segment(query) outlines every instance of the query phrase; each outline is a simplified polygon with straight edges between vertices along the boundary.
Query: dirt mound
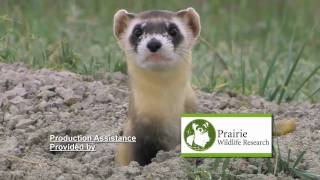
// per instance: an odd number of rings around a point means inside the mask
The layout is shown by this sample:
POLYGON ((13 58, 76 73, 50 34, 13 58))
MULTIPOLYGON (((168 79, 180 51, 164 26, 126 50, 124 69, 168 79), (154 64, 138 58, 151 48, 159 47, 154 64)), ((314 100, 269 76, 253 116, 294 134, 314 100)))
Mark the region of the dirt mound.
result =
MULTIPOLYGON (((49 152, 49 135, 114 135, 119 134, 123 123, 126 119, 128 97, 127 77, 119 73, 109 74, 99 82, 89 77, 77 75, 69 72, 57 72, 45 69, 37 70, 31 70, 23 65, 17 64, 12 65, 0 64, 0 179, 56 179, 60 180, 77 179, 182 179, 190 178, 190 168, 211 166, 213 159, 196 160, 179 158, 179 153, 175 151, 165 152, 160 152, 150 165, 143 167, 132 161, 128 167, 117 167, 114 162, 116 144, 108 143, 98 143, 95 152, 49 152)), ((290 147, 294 156, 303 150, 307 150, 304 161, 299 165, 301 169, 316 173, 320 173, 320 104, 284 104, 280 106, 257 97, 248 97, 227 93, 205 93, 198 91, 199 103, 201 112, 270 112, 274 113, 276 120, 289 117, 297 119, 297 130, 293 133, 278 138, 283 154, 287 153, 290 147)), ((232 159, 230 170, 236 174, 238 178, 277 179, 272 175, 263 175, 262 159, 246 158, 248 159, 232 159)), ((291 179, 284 174, 280 177, 291 179)))

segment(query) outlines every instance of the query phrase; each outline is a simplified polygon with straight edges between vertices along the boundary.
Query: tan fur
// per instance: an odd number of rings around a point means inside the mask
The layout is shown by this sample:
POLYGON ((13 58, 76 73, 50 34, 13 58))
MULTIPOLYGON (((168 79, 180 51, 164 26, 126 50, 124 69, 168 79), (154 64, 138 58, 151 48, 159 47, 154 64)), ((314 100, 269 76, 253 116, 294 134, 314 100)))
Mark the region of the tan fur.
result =
MULTIPOLYGON (((132 151, 132 144, 127 143, 123 143, 119 145, 118 146, 116 157, 116 162, 121 165, 124 166, 124 165, 128 165, 131 160, 133 159, 132 151)), ((131 122, 132 122, 129 118, 125 125, 123 130, 124 134, 122 135, 127 136, 129 136, 131 133, 131 129, 130 131, 131 126, 131 122)))
MULTIPOLYGON (((191 71, 191 51, 180 64, 174 68, 166 71, 152 71, 143 69, 137 66, 131 61, 129 57, 127 59, 129 78, 130 76, 131 94, 131 98, 128 121, 125 126, 124 135, 130 135, 130 130, 133 121, 136 125, 140 121, 150 121, 154 120, 160 127, 173 123, 179 127, 179 118, 182 112, 196 112, 196 99, 190 83, 191 71), (176 122, 171 122, 169 121, 176 120, 176 122)), ((127 165, 134 158, 129 154, 132 154, 130 146, 132 144, 122 144, 118 146, 117 161, 122 165, 127 165)), ((171 149, 176 148, 173 145, 171 149)), ((178 132, 172 132, 173 134, 178 132)))
MULTIPOLYGON (((167 69, 161 70, 143 68, 134 63, 133 57, 130 57, 130 53, 126 53, 126 57, 128 69, 130 91, 129 104, 128 119, 124 127, 123 136, 135 135, 138 133, 143 136, 153 134, 153 131, 157 132, 156 135, 150 135, 156 138, 159 134, 162 139, 157 139, 156 143, 159 143, 164 150, 174 149, 178 144, 180 140, 180 114, 187 112, 196 112, 197 108, 195 94, 190 84, 192 58, 191 51, 192 47, 200 32, 200 19, 196 11, 192 7, 178 12, 162 11, 161 17, 158 12, 144 12, 137 14, 131 14, 124 10, 119 10, 114 17, 114 34, 117 39, 120 46, 125 51, 131 48, 127 42, 130 31, 127 30, 132 28, 133 23, 128 23, 141 19, 145 20, 150 18, 154 21, 158 18, 170 18, 181 26, 184 30, 185 41, 188 45, 185 45, 186 51, 177 64, 173 67, 167 69), (149 134, 144 134, 144 129, 139 129, 139 126, 149 130, 149 134)), ((134 147, 142 147, 135 144, 123 143, 118 146, 116 157, 116 161, 121 165, 128 165, 130 161, 135 160, 134 147)))
POLYGON ((166 71, 152 71, 143 69, 138 67, 129 60, 128 63, 128 68, 130 77, 130 81, 133 94, 135 111, 139 115, 155 117, 160 116, 165 120, 173 116, 179 116, 184 110, 184 103, 187 97, 186 93, 190 91, 191 87, 189 81, 191 74, 191 59, 190 55, 185 61, 181 61, 179 65, 176 67, 166 71))

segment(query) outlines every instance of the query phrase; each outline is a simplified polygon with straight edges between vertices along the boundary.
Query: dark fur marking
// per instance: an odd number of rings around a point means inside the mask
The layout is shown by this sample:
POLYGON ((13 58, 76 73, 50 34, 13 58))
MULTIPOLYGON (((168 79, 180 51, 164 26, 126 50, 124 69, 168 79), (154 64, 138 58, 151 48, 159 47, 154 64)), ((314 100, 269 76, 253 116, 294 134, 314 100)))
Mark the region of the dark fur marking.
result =
POLYGON ((142 28, 143 31, 143 34, 162 34, 163 36, 167 36, 171 41, 175 48, 182 42, 183 38, 183 37, 177 25, 171 22, 165 23, 167 22, 161 21, 163 22, 155 22, 149 21, 151 22, 146 22, 146 24, 142 27, 141 24, 137 24, 133 29, 130 36, 130 40, 129 40, 135 51, 136 53, 137 51, 137 45, 138 47, 140 40, 141 42, 141 37, 136 37, 134 33, 135 29, 138 28, 142 28), (169 32, 170 28, 176 28, 177 30, 177 34, 174 36, 172 36, 168 35, 168 30, 169 32), (169 24, 169 26, 166 25, 169 24))
POLYGON ((136 142, 133 146, 133 155, 134 159, 133 160, 138 162, 141 165, 145 165, 151 163, 151 159, 154 158, 159 150, 164 150, 166 151, 170 149, 163 144, 163 140, 167 138, 164 134, 161 127, 160 128, 158 124, 152 124, 152 121, 147 124, 138 124, 140 125, 133 128, 133 133, 136 137, 136 142))
POLYGON ((171 37, 171 40, 175 48, 182 42, 183 38, 183 37, 179 29, 176 24, 172 23, 170 23, 168 29, 167 28, 168 32, 170 28, 176 28, 177 30, 177 34, 175 36, 171 37))
POLYGON ((141 24, 137 24, 133 29, 133 31, 131 33, 129 40, 135 51, 136 53, 137 51, 137 47, 140 41, 141 41, 141 37, 137 37, 132 33, 134 32, 136 28, 141 28, 141 24))

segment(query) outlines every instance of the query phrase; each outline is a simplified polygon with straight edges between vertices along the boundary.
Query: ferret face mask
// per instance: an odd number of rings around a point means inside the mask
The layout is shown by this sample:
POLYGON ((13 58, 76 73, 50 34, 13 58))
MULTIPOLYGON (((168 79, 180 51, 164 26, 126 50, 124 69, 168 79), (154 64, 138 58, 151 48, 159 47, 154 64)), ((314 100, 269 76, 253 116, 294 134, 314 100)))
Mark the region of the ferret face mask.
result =
POLYGON ((127 59, 132 61, 138 66, 145 69, 160 70, 168 69, 175 66, 180 62, 185 60, 190 52, 193 45, 200 33, 200 19, 198 13, 192 8, 188 8, 177 12, 165 11, 147 11, 137 14, 128 13, 126 10, 118 10, 114 16, 114 26, 113 24, 114 34, 118 41, 120 46, 125 52, 127 59))

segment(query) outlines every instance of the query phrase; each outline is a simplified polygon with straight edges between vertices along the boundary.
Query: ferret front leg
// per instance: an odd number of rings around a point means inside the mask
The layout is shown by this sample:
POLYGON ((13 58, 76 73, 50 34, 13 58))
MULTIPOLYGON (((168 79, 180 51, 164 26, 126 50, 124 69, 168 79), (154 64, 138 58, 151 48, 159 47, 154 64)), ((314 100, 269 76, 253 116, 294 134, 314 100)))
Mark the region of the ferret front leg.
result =
MULTIPOLYGON (((119 165, 124 166, 128 165, 133 159, 134 148, 132 143, 120 143, 117 148, 116 159, 116 161, 119 165)), ((128 120, 124 127, 123 134, 123 136, 128 136, 132 135, 132 129, 131 120, 128 120)))

